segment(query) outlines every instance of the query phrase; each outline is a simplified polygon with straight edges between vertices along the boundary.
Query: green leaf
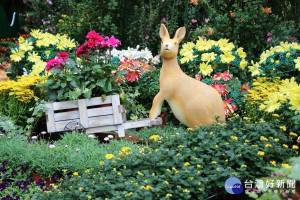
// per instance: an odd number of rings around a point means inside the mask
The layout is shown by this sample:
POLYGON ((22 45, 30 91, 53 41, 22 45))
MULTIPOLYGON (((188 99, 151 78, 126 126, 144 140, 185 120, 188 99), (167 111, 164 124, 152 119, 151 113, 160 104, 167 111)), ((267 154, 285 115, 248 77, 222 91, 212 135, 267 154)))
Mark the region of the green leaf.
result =
POLYGON ((101 70, 101 66, 99 65, 94 65, 93 67, 92 65, 92 70, 96 72, 102 71, 101 70))
POLYGON ((64 82, 65 83, 61 83, 61 87, 64 88, 68 85, 64 82))
POLYGON ((79 88, 79 87, 76 81, 74 80, 72 80, 70 84, 72 85, 70 86, 73 86, 75 88, 79 88))
POLYGON ((53 76, 49 77, 46 83, 46 85, 52 85, 55 81, 53 77, 51 77, 53 76))
POLYGON ((107 87, 106 85, 107 92, 110 92, 112 89, 112 85, 110 81, 108 79, 107 83, 107 87))
POLYGON ((106 78, 102 79, 100 79, 97 81, 97 85, 102 88, 106 87, 105 86, 106 78))
POLYGON ((63 88, 59 90, 58 90, 57 94, 58 98, 64 93, 64 89, 63 88))
POLYGON ((57 93, 55 92, 51 92, 49 96, 50 100, 54 101, 57 100, 57 93))

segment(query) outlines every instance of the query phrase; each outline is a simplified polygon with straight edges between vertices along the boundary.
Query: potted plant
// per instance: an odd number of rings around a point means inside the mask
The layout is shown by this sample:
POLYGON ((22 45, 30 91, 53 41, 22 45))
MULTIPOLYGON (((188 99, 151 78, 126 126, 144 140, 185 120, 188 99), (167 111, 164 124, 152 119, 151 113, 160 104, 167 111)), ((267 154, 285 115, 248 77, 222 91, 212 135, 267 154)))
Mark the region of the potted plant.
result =
POLYGON ((117 81, 119 76, 121 76, 123 72, 117 71, 118 66, 112 62, 110 53, 112 48, 121 44, 121 42, 113 36, 109 37, 107 36, 103 37, 94 31, 90 31, 85 38, 87 38, 86 42, 76 49, 76 56, 71 56, 66 52, 59 52, 56 57, 48 61, 46 66, 46 70, 49 74, 46 83, 38 85, 41 87, 45 87, 45 93, 49 101, 58 101, 73 100, 81 98, 89 98, 106 94, 118 93, 119 90, 117 81))

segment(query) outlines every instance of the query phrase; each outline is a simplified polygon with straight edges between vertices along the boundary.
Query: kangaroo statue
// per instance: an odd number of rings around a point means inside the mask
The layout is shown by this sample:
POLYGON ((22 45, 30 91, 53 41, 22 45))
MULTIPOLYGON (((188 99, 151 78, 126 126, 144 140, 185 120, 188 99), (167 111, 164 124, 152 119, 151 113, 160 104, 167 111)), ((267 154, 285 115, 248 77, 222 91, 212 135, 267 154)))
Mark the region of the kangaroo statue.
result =
POLYGON ((219 121, 225 121, 225 114, 223 102, 218 92, 212 87, 186 75, 181 69, 178 63, 177 58, 179 44, 183 39, 186 33, 185 27, 182 27, 177 30, 173 39, 170 39, 168 31, 164 24, 161 24, 160 30, 159 32, 161 40, 161 55, 163 59, 162 68, 160 72, 160 91, 154 98, 149 118, 154 120, 161 112, 161 108, 165 99, 171 108, 176 118, 185 125, 192 128, 202 125, 210 125, 217 122, 215 117, 219 115, 219 121))

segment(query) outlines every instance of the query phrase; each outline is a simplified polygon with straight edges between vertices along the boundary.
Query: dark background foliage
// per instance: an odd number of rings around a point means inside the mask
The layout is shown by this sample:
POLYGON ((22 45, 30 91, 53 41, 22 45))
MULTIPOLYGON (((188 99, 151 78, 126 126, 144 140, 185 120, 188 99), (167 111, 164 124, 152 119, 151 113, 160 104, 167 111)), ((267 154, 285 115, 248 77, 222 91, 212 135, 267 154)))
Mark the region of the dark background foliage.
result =
POLYGON ((193 35, 195 37, 201 36, 204 29, 209 27, 214 29, 214 33, 208 37, 212 39, 228 38, 237 45, 245 48, 249 58, 254 59, 264 50, 267 45, 267 33, 272 32, 272 43, 284 41, 293 37, 299 38, 299 22, 300 2, 297 0, 259 0, 255 1, 243 0, 199 0, 197 5, 192 4, 187 0, 166 0, 162 1, 152 0, 143 0, 139 1, 127 0, 98 0, 94 1, 88 0, 51 0, 52 6, 48 2, 50 1, 28 0, 0 0, 1 5, 3 6, 10 22, 13 10, 21 13, 20 20, 21 24, 20 31, 24 31, 24 29, 39 28, 56 33, 66 33, 80 43, 84 40, 84 37, 89 30, 95 30, 104 35, 114 35, 122 41, 123 47, 140 45, 143 47, 148 47, 154 54, 158 53, 159 40, 158 33, 159 27, 161 23, 165 23, 169 30, 171 36, 174 35, 176 29, 180 26, 186 26, 188 31, 185 41, 191 40, 193 35), (63 14, 68 15, 63 24, 58 22, 63 14), (263 13, 262 8, 271 8, 271 13, 263 13), (206 25, 205 18, 210 18, 210 22, 206 25), (192 23, 190 19, 196 19, 197 22, 192 23), (230 14, 234 12, 234 17, 230 14), (149 35, 149 39, 144 38, 149 35), (75 25, 80 22, 79 26, 75 25))

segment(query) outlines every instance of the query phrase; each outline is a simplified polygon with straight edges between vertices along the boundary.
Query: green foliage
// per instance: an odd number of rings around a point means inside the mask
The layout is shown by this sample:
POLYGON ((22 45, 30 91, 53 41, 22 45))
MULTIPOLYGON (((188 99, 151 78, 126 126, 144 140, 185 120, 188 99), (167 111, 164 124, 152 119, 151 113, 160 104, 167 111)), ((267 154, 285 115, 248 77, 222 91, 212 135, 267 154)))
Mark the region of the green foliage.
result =
POLYGON ((133 154, 138 153, 137 145, 126 141, 112 141, 108 144, 99 145, 99 141, 96 139, 88 135, 82 135, 75 133, 67 133, 61 138, 63 139, 53 142, 48 142, 43 140, 44 135, 38 135, 37 139, 31 138, 29 143, 24 135, 11 135, 9 139, 6 135, 0 135, 0 150, 1 158, 9 162, 13 168, 21 168, 19 167, 27 168, 31 171, 34 171, 46 177, 50 177, 54 175, 61 174, 63 169, 66 169, 70 172, 76 172, 83 173, 86 169, 98 167, 100 161, 104 160, 106 154, 111 153, 117 155, 120 150, 124 147, 130 147, 133 154))
POLYGON ((0 131, 2 134, 5 133, 9 135, 14 134, 22 133, 23 131, 21 127, 17 125, 14 124, 13 121, 11 121, 8 117, 0 115, 0 131))
POLYGON ((133 93, 121 93, 120 97, 121 99, 123 104, 128 112, 127 111, 127 115, 129 115, 131 120, 136 120, 147 116, 144 106, 142 104, 138 104, 138 102, 136 99, 140 94, 138 90, 137 90, 133 93))
POLYGON ((36 0, 26 2, 26 24, 31 28, 40 28, 57 33, 66 33, 81 43, 85 33, 90 30, 95 30, 106 35, 114 35, 122 41, 124 46, 135 46, 139 44, 143 47, 149 47, 152 52, 158 52, 159 39, 158 35, 160 22, 166 24, 172 37, 179 26, 186 26, 188 31, 185 39, 190 40, 192 36, 197 37, 203 35, 211 39, 229 38, 236 45, 244 47, 249 57, 253 59, 262 52, 267 44, 267 33, 271 31, 274 44, 278 41, 284 41, 293 37, 299 38, 299 19, 296 17, 299 12, 299 7, 296 0, 292 0, 287 4, 283 2, 258 0, 259 1, 239 1, 235 0, 227 1, 218 0, 204 1, 198 1, 198 5, 194 5, 187 0, 170 0, 166 1, 148 0, 135 1, 121 0, 123 1, 109 0, 104 2, 99 0, 95 1, 83 0, 78 1, 64 0, 52 0, 52 5, 36 0), (271 8, 272 13, 268 14, 262 11, 263 6, 265 8, 271 8), (215 32, 209 36, 207 32, 208 28, 212 28, 215 32), (210 18, 210 22, 205 23, 205 18, 210 18), (231 17, 231 13, 234 13, 235 17, 231 17), (206 29, 205 33, 202 32, 206 29))
POLYGON ((134 154, 124 157, 113 154, 115 158, 111 160, 103 160, 103 164, 86 173, 79 174, 79 176, 73 176, 67 181, 62 182, 57 189, 48 194, 43 195, 41 199, 78 198, 86 198, 90 196, 97 199, 103 198, 116 199, 120 198, 135 199, 162 199, 168 196, 177 199, 204 199, 213 194, 215 189, 218 188, 218 193, 223 193, 224 182, 229 177, 234 176, 238 177, 243 181, 263 176, 271 171, 261 166, 272 166, 270 161, 275 160, 278 165, 292 155, 295 155, 295 150, 283 147, 282 144, 288 143, 288 139, 276 125, 267 123, 251 124, 247 121, 242 121, 241 118, 234 118, 224 126, 217 125, 210 127, 202 127, 193 131, 188 131, 182 128, 174 129, 174 128, 147 130, 151 141, 149 148, 141 148, 141 154, 134 154), (258 154, 259 151, 264 151, 264 156, 258 154), (272 148, 266 146, 266 144, 272 145, 272 148), (99 180, 94 183, 93 180, 99 180))
POLYGON ((6 116, 13 121, 13 123, 22 127, 25 127, 26 125, 27 118, 31 117, 32 113, 32 109, 31 111, 30 108, 34 107, 35 103, 34 101, 27 103, 20 101, 13 96, 2 94, 4 95, 0 95, 0 114, 4 116, 6 116))

